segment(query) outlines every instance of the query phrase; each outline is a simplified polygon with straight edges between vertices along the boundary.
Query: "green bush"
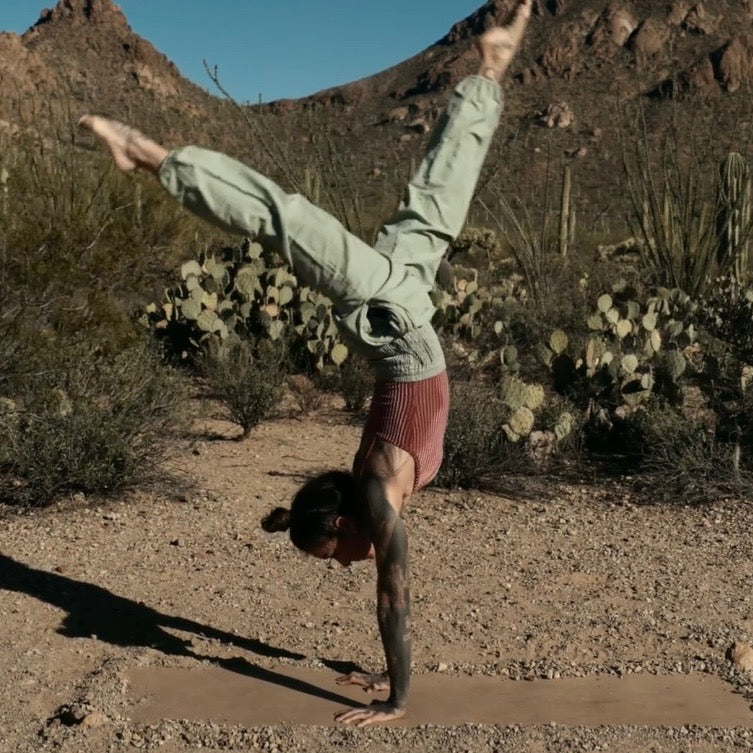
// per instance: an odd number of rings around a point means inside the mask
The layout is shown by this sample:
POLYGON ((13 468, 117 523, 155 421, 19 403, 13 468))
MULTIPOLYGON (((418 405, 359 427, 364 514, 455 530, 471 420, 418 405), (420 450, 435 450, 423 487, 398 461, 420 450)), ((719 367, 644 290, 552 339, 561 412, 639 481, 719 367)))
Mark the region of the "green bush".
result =
POLYGON ((509 468, 511 460, 516 452, 520 456, 521 449, 509 443, 503 430, 503 426, 510 413, 493 389, 485 385, 472 382, 457 382, 452 385, 450 411, 444 446, 444 460, 434 484, 446 487, 480 488, 491 477, 499 475, 509 468))
POLYGON ((351 355, 347 362, 336 371, 337 388, 345 403, 346 410, 354 414, 363 414, 367 401, 373 392, 374 382, 373 372, 365 360, 355 355, 351 355))
MULTIPOLYGON (((14 138, 0 136, 0 174, 6 175, 0 203, 0 289, 8 291, 15 304, 33 311, 42 324, 61 330, 75 331, 85 319, 97 320, 107 308, 130 312, 158 283, 167 265, 173 266, 180 253, 195 252, 217 234, 186 214, 154 181, 139 177, 128 179, 118 174, 104 155, 93 156, 81 149, 75 133, 60 133, 54 145, 30 135, 14 138)), ((7 312, 11 307, 5 295, 0 307, 7 312)))
POLYGON ((158 478, 163 472, 163 462, 176 449, 178 436, 184 425, 181 409, 186 395, 185 381, 162 364, 157 354, 143 343, 134 345, 114 356, 106 356, 86 345, 56 342, 54 347, 36 354, 35 370, 27 372, 25 380, 7 384, 0 409, 0 426, 4 439, 0 470, 0 496, 5 502, 44 506, 69 493, 108 494, 158 478))
POLYGON ((209 397, 219 402, 223 410, 223 417, 241 427, 245 436, 277 407, 283 395, 285 375, 278 351, 267 341, 260 341, 255 344, 239 338, 232 338, 220 347, 206 351, 199 359, 199 371, 205 383, 209 397))
POLYGON ((725 489, 739 491, 751 488, 751 467, 736 467, 734 446, 727 442, 719 442, 712 429, 685 411, 657 400, 651 400, 626 418, 622 427, 626 450, 636 462, 633 467, 644 485, 649 484, 652 500, 699 501, 712 498, 715 490, 725 489))

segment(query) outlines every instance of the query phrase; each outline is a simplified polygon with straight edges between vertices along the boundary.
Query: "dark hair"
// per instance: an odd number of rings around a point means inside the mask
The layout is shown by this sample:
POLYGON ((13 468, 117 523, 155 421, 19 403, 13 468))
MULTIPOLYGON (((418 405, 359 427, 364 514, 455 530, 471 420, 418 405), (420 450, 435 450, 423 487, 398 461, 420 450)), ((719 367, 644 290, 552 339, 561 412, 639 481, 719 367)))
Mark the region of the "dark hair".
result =
POLYGON ((295 546, 304 551, 309 551, 338 536, 335 521, 338 516, 347 516, 353 518, 358 525, 362 524, 362 507, 358 503, 358 485, 353 475, 343 471, 330 471, 310 480, 300 488, 294 497, 290 509, 277 507, 261 520, 263 530, 270 532, 290 530, 290 539, 295 546))

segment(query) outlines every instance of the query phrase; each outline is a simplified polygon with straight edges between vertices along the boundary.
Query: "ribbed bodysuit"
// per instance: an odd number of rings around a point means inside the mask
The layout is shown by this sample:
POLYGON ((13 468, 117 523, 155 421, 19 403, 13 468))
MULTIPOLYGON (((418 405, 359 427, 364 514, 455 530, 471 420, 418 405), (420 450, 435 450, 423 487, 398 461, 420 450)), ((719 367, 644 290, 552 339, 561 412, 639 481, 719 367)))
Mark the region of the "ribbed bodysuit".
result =
POLYGON ((366 463, 377 439, 389 442, 410 454, 415 463, 414 492, 427 484, 437 475, 443 456, 443 440, 448 418, 450 397, 447 371, 426 379, 411 382, 395 381, 377 382, 358 453, 354 462, 353 472, 357 479, 362 477, 366 463))

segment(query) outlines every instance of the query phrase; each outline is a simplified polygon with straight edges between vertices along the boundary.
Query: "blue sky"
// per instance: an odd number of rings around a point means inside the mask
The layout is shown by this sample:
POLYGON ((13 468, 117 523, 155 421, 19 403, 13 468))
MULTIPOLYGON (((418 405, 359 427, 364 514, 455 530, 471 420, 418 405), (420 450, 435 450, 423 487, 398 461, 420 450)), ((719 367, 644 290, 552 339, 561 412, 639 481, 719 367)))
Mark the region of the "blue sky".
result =
MULTIPOLYGON (((218 66, 222 82, 237 100, 251 101, 301 97, 327 87, 349 82, 380 71, 417 53, 441 38, 455 22, 464 18, 484 4, 483 0, 213 0, 120 0, 119 4, 134 31, 147 39, 172 60, 186 77, 207 88, 212 88, 203 67, 202 60, 218 66)), ((42 8, 52 6, 53 0, 0 0, 0 31, 23 32, 37 20, 42 8)))

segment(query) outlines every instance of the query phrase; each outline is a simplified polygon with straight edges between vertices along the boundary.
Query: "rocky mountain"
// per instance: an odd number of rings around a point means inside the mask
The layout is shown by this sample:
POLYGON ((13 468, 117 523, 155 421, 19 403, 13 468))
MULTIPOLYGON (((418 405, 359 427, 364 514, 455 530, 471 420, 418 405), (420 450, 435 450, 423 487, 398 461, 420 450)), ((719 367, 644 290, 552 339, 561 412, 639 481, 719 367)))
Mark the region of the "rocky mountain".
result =
MULTIPOLYGON (((646 128, 641 137, 652 141, 675 129, 681 141, 693 138, 700 149, 746 149, 753 113, 749 94, 753 73, 753 0, 718 0, 711 2, 636 0, 535 0, 534 19, 507 88, 507 110, 492 164, 536 196, 549 174, 554 175, 568 159, 573 165, 580 206, 591 219, 617 214, 625 203, 619 177, 626 135, 630 107, 640 103, 646 128)), ((0 124, 12 128, 35 119, 37 127, 61 114, 70 119, 88 108, 137 122, 163 140, 173 142, 193 140, 243 153, 249 148, 249 127, 239 110, 183 78, 174 64, 134 32, 113 0, 60 0, 54 9, 43 11, 37 23, 23 35, 0 33, 0 124)), ((247 110, 253 120, 273 142, 264 151, 297 155, 302 166, 324 132, 330 140, 324 155, 348 151, 341 168, 371 184, 366 195, 387 191, 389 180, 403 177, 404 170, 396 168, 414 161, 455 80, 476 68, 472 38, 489 25, 506 21, 515 0, 489 0, 470 16, 454 25, 442 39, 399 65, 347 85, 329 89, 300 100, 283 100, 247 110)))

